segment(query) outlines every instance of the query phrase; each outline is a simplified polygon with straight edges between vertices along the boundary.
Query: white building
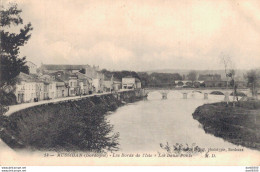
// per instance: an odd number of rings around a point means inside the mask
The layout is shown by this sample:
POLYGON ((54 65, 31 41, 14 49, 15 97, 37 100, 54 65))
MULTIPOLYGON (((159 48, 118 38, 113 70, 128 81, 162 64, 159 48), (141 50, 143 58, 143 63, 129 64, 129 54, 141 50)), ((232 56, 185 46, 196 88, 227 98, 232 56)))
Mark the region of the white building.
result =
POLYGON ((36 74, 37 72, 37 65, 31 62, 32 61, 27 61, 25 65, 27 65, 29 69, 29 73, 32 74, 36 74))
POLYGON ((57 98, 66 97, 69 95, 69 89, 70 88, 66 87, 66 85, 63 81, 59 80, 56 79, 56 96, 57 98))
POLYGON ((69 81, 69 96, 74 96, 78 95, 80 91, 80 87, 79 85, 77 76, 70 76, 69 79, 68 83, 69 81))
POLYGON ((55 77, 53 77, 49 75, 45 74, 46 75, 39 76, 39 79, 44 83, 40 85, 39 86, 41 91, 42 89, 42 92, 43 96, 39 96, 41 100, 42 99, 49 99, 47 98, 53 99, 57 98, 57 93, 55 77))
POLYGON ((78 79, 78 81, 80 89, 80 94, 89 94, 89 91, 92 91, 92 86, 91 82, 92 84, 92 79, 86 76, 86 75, 79 72, 74 73, 77 75, 78 79))
POLYGON ((120 90, 122 87, 122 83, 119 81, 114 81, 113 84, 113 90, 116 91, 120 90))
POLYGON ((21 72, 18 76, 18 81, 16 85, 16 87, 15 94, 17 98, 17 102, 19 103, 28 102, 33 102, 35 98, 36 98, 40 95, 39 90, 38 84, 41 84, 38 80, 31 76, 21 72))
POLYGON ((21 81, 20 83, 16 85, 16 89, 15 94, 17 98, 17 102, 19 103, 28 102, 32 102, 33 100, 36 96, 36 83, 32 82, 27 82, 21 81))
POLYGON ((94 79, 92 79, 92 84, 94 93, 95 92, 102 92, 103 90, 103 83, 102 79, 96 78, 94 79))
POLYGON ((141 82, 138 78, 130 77, 124 77, 126 78, 122 78, 122 89, 134 89, 141 88, 141 82))
POLYGON ((57 98, 57 93, 56 82, 52 81, 54 82, 50 82, 49 85, 49 95, 48 95, 50 99, 54 99, 57 98))

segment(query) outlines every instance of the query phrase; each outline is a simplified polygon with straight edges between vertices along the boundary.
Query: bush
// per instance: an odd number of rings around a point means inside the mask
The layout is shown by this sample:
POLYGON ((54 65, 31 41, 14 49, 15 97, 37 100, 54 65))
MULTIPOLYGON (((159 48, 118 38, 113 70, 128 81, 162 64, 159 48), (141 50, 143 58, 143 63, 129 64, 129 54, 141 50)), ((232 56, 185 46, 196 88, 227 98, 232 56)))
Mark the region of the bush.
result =
POLYGON ((5 114, 9 109, 8 107, 0 104, 0 116, 5 114))
MULTIPOLYGON (((237 92, 235 96, 239 96, 242 97, 246 96, 246 94, 242 92, 237 92)), ((231 96, 233 96, 234 95, 233 91, 230 95, 231 96)))
POLYGON ((260 105, 260 101, 245 101, 241 102, 237 102, 235 109, 232 105, 228 106, 224 103, 226 102, 207 104, 203 105, 197 108, 193 114, 193 118, 199 121, 202 125, 206 133, 210 133, 214 135, 225 139, 232 143, 243 146, 260 150, 260 139, 259 135, 260 125, 260 121, 259 123, 260 117, 259 113, 260 105))
POLYGON ((0 91, 0 98, 1 96, 0 103, 2 105, 12 105, 17 104, 16 98, 15 94, 11 92, 9 93, 3 92, 5 91, 0 91))
POLYGON ((13 136, 20 142, 24 144, 24 147, 34 150, 75 151, 84 151, 101 152, 118 150, 118 141, 119 133, 113 133, 113 126, 107 122, 105 115, 107 111, 115 110, 119 103, 111 94, 107 96, 86 98, 78 101, 72 101, 62 102, 54 104, 52 103, 45 105, 41 105, 22 110, 9 116, 9 121, 5 128, 13 136))

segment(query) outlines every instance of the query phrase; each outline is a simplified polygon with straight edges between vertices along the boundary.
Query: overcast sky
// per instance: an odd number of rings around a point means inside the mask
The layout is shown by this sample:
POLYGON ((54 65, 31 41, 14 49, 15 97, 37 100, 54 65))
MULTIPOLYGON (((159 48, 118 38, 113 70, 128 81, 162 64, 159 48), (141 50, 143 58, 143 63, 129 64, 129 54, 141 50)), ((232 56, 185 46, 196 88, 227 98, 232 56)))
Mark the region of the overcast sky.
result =
MULTIPOLYGON (((17 2, 19 8, 23 10, 22 16, 25 23, 31 22, 34 28, 31 38, 26 46, 22 48, 21 55, 27 56, 27 59, 39 65, 42 63, 47 64, 83 64, 98 65, 102 68, 106 68, 112 70, 120 70, 124 69, 131 70, 176 69, 221 69, 223 65, 221 65, 219 58, 221 53, 232 57, 235 62, 236 68, 248 69, 260 66, 260 1, 241 1, 191 0, 187 1, 172 0, 166 1, 160 0, 156 1, 150 0, 145 1, 137 0, 90 1, 86 0, 16 0, 10 2, 17 2)), ((10 1, 4 0, 4 4, 10 1)))

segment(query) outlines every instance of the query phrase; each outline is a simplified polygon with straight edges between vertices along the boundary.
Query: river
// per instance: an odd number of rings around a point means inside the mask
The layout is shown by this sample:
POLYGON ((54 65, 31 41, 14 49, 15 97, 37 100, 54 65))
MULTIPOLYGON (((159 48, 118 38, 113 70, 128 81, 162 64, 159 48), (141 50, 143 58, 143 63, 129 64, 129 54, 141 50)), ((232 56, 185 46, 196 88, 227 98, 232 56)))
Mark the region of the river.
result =
MULTIPOLYGON (((120 151, 125 152, 156 152, 161 150, 160 143, 165 144, 168 142, 171 145, 178 143, 185 145, 190 145, 194 143, 200 147, 207 148, 237 148, 239 147, 221 139, 209 134, 206 134, 198 121, 193 119, 192 114, 197 107, 206 103, 211 103, 224 100, 224 96, 214 95, 209 95, 208 99, 204 101, 203 94, 199 93, 189 94, 187 99, 183 99, 182 94, 177 91, 168 92, 168 99, 162 101, 160 92, 150 92, 147 100, 138 102, 119 108, 116 112, 111 114, 108 119, 114 126, 114 131, 120 133, 120 138, 119 142, 120 146, 120 151)), ((230 97, 231 101, 232 97, 230 97)))

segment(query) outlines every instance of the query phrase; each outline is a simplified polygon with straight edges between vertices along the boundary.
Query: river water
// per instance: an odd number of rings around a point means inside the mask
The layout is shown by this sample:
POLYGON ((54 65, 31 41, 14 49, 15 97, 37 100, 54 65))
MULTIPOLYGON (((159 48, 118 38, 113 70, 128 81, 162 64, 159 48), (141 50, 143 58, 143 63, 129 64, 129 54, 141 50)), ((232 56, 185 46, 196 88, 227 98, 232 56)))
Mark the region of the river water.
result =
POLYGON ((160 143, 165 144, 168 142, 170 146, 177 143, 187 145, 195 144, 203 148, 238 148, 240 147, 209 134, 206 134, 198 121, 193 119, 192 114, 198 106, 208 103, 218 102, 224 100, 224 96, 214 95, 209 95, 208 99, 204 100, 204 95, 200 93, 188 94, 188 99, 183 99, 182 93, 177 91, 168 92, 168 99, 162 101, 160 92, 155 92, 149 93, 147 100, 138 102, 121 107, 114 113, 109 116, 108 119, 114 126, 114 132, 120 132, 120 151, 125 152, 156 152, 161 150, 160 143))

